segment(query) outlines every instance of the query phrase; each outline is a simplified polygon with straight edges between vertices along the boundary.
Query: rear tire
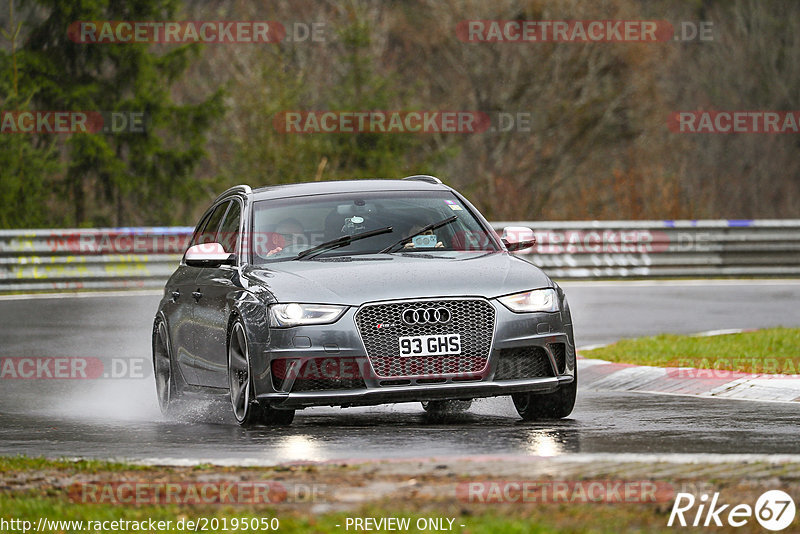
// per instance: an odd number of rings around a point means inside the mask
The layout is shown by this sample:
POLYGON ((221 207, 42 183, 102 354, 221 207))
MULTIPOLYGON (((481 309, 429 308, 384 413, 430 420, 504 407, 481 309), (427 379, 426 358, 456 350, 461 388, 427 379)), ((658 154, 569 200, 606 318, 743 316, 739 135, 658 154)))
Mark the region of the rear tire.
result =
POLYGON ((176 406, 182 396, 171 355, 171 351, 166 326, 163 320, 159 319, 154 323, 152 342, 153 366, 157 397, 161 413, 166 416, 174 415, 176 406))
POLYGON ((473 400, 437 400, 433 401, 422 401, 421 403, 424 410, 429 413, 433 414, 462 413, 467 411, 471 406, 473 400))

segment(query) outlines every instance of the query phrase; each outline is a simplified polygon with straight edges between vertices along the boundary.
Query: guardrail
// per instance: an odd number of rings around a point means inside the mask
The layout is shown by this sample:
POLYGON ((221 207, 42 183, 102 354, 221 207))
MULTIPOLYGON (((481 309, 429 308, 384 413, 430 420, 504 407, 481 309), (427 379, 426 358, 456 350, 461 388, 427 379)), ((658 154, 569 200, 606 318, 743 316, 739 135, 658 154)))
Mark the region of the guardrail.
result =
POLYGON ((191 236, 192 227, 71 229, 49 230, 0 230, 0 292, 22 292, 52 290, 145 288, 163 287, 166 280, 178 264, 191 236))
POLYGON ((537 245, 522 255, 539 266, 555 279, 570 278, 665 277, 800 277, 800 220, 698 220, 694 221, 632 221, 498 222, 492 224, 498 231, 507 226, 527 226, 535 230, 537 245))
MULTIPOLYGON (((519 254, 541 267, 554 278, 565 279, 676 277, 800 277, 800 220, 707 221, 547 221, 497 222, 492 225, 499 231, 508 226, 526 226, 535 230, 537 245, 519 254)), ((0 230, 0 292, 22 292, 50 290, 140 288, 160 288, 177 265, 191 233, 192 227, 164 227, 156 228, 65 229, 59 230, 0 230)))

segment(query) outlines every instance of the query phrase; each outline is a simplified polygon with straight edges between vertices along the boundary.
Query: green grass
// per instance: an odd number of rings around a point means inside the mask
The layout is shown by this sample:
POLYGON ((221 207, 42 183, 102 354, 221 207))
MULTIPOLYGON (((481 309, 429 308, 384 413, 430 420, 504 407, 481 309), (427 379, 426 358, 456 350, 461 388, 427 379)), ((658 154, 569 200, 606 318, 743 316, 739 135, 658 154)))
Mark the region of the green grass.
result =
MULTIPOLYGON (((249 529, 249 520, 278 518, 281 532, 296 533, 339 533, 360 531, 345 527, 348 518, 409 518, 412 525, 408 532, 421 532, 415 527, 418 518, 453 519, 453 534, 506 534, 571 532, 575 533, 674 532, 666 524, 671 503, 664 501, 657 503, 602 504, 581 502, 546 504, 534 502, 485 503, 462 501, 452 488, 453 479, 417 477, 421 492, 401 492, 405 497, 391 496, 358 505, 347 499, 349 488, 357 487, 365 473, 355 474, 347 480, 347 469, 326 466, 322 473, 300 469, 291 472, 260 468, 235 468, 204 466, 199 474, 187 468, 170 468, 95 461, 49 460, 19 456, 0 458, 0 521, 19 520, 30 522, 30 530, 35 531, 41 517, 51 521, 43 531, 71 533, 96 531, 96 522, 121 521, 171 521, 168 528, 157 527, 159 532, 187 532, 186 526, 178 530, 176 522, 205 519, 209 529, 196 529, 202 532, 271 532, 265 529, 249 529), (236 480, 243 475, 252 475, 254 469, 260 474, 279 475, 284 482, 320 482, 331 486, 328 493, 332 498, 316 502, 183 505, 153 504, 145 496, 141 504, 84 502, 74 485, 89 481, 112 483, 118 481, 181 482, 195 480, 236 480), (83 521, 81 525, 53 525, 52 521, 83 521), (234 520, 248 520, 247 528, 232 528, 234 520), (14 486, 20 481, 26 481, 25 486, 14 486), (213 519, 218 521, 218 528, 214 528, 213 519)), ((738 502, 752 502, 765 488, 755 485, 726 487, 726 482, 719 482, 729 499, 738 502)), ((109 525, 102 528, 103 532, 147 532, 150 528, 114 527, 109 525)), ((409 481, 390 476, 383 482, 404 485, 409 481)), ((22 532, 19 523, 5 531, 22 532)), ((380 477, 373 479, 368 477, 366 481, 381 481, 380 477)))
MULTIPOLYGON (((0 473, 9 473, 34 470, 49 470, 68 471, 78 473, 99 473, 133 471, 146 472, 154 470, 153 466, 93 459, 70 459, 66 458, 52 459, 41 457, 30 457, 22 455, 10 456, 0 456, 0 473)), ((208 471, 223 472, 233 470, 239 471, 256 470, 263 473, 302 472, 312 473, 318 468, 314 465, 279 465, 267 467, 223 467, 204 463, 191 466, 191 471, 208 471)), ((172 471, 170 467, 159 467, 159 471, 172 471)), ((339 466, 340 469, 349 469, 353 466, 339 466)))
MULTIPOLYGON (((223 519, 227 519, 229 532, 233 519, 242 520, 279 518, 280 532, 297 533, 332 533, 353 532, 355 528, 345 529, 347 518, 409 518, 411 527, 407 532, 429 532, 417 530, 416 521, 422 518, 447 519, 454 519, 452 532, 468 534, 506 534, 573 532, 615 533, 622 532, 668 532, 664 511, 652 505, 627 505, 623 506, 588 504, 521 506, 500 510, 485 505, 467 510, 464 506, 440 505, 423 505, 424 510, 415 510, 407 503, 392 503, 372 504, 352 511, 317 514, 306 511, 276 508, 248 508, 225 506, 185 507, 169 506, 122 506, 76 503, 58 495, 11 494, 0 492, 0 518, 30 521, 34 531, 41 517, 54 521, 172 521, 164 532, 186 532, 175 527, 178 520, 218 519, 220 528, 216 532, 222 532, 223 519)), ((78 532, 74 525, 61 525, 60 532, 78 532)), ((245 528, 235 532, 266 532, 270 531, 245 528)), ((128 527, 114 532, 137 532, 136 528, 128 527)))
POLYGON ((752 332, 703 337, 664 334, 652 337, 623 340, 608 346, 581 352, 583 357, 622 363, 662 367, 688 367, 758 373, 800 374, 800 328, 772 328, 752 332))
POLYGON ((0 456, 0 473, 6 473, 18 471, 53 469, 92 473, 114 471, 144 470, 148 467, 132 464, 115 462, 111 462, 100 460, 75 460, 63 459, 53 460, 40 457, 30 457, 19 455, 17 456, 0 456))

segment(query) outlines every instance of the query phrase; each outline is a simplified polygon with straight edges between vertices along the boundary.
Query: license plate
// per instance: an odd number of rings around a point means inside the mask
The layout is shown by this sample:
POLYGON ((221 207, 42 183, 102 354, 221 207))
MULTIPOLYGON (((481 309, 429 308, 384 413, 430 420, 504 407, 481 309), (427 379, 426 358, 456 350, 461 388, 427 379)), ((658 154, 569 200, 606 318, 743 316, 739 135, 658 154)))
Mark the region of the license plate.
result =
POLYGON ((461 354, 461 345, 460 334, 446 334, 442 335, 412 336, 399 337, 400 356, 423 356, 453 354, 461 354))

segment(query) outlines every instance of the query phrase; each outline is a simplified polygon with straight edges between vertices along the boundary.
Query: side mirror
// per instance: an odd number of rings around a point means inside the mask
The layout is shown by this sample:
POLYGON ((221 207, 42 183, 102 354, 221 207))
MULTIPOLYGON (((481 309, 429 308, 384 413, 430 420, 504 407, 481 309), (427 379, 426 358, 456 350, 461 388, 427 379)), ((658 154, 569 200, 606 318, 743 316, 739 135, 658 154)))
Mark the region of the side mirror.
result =
POLYGON ((511 226, 504 228, 501 240, 508 250, 510 252, 518 251, 532 247, 536 244, 536 239, 533 230, 527 227, 522 227, 511 226))
POLYGON ((198 244, 191 247, 187 250, 184 258, 187 265, 194 267, 218 267, 222 265, 234 265, 236 260, 236 254, 225 252, 224 247, 218 243, 207 243, 205 244, 198 244))

